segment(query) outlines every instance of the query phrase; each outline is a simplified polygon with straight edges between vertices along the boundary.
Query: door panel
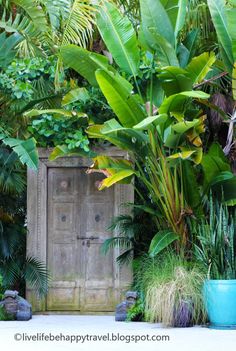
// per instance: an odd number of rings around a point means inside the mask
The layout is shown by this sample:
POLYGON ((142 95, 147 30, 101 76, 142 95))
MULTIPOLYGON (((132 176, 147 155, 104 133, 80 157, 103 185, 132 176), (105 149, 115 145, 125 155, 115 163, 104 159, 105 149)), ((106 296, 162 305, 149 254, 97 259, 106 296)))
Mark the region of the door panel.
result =
POLYGON ((47 300, 47 310, 70 310, 99 311, 114 310, 114 291, 113 287, 114 281, 113 254, 111 252, 105 256, 101 254, 101 244, 111 235, 106 229, 109 224, 114 213, 114 189, 108 189, 101 192, 96 189, 96 182, 102 179, 102 175, 86 175, 84 168, 48 168, 48 250, 47 255, 48 267, 52 275, 52 279, 47 300))

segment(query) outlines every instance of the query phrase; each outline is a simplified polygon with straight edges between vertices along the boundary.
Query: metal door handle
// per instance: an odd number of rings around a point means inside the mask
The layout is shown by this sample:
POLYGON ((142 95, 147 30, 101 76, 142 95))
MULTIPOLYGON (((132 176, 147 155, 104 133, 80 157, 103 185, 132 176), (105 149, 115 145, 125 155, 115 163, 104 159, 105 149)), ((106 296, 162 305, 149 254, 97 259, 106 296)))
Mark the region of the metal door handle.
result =
POLYGON ((87 237, 80 237, 78 234, 77 236, 77 240, 95 240, 100 238, 98 237, 93 237, 95 236, 87 237))
POLYGON ((85 240, 89 238, 86 237, 80 237, 78 234, 77 236, 77 240, 85 240))

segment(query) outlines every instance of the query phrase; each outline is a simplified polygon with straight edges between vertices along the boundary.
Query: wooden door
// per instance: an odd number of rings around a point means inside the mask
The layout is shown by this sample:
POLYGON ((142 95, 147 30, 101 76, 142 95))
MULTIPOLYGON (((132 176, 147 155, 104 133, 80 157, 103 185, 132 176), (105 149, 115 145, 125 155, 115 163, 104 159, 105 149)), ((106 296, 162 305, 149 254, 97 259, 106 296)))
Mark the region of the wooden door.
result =
POLYGON ((68 311, 72 310, 91 311, 108 311, 114 309, 114 277, 113 256, 112 252, 105 256, 101 254, 100 246, 111 234, 106 230, 114 214, 114 192, 113 188, 101 192, 96 189, 96 182, 102 177, 97 175, 85 175, 85 168, 48 168, 48 187, 47 260, 48 267, 52 276, 52 280, 47 298, 47 310, 61 310, 68 311))

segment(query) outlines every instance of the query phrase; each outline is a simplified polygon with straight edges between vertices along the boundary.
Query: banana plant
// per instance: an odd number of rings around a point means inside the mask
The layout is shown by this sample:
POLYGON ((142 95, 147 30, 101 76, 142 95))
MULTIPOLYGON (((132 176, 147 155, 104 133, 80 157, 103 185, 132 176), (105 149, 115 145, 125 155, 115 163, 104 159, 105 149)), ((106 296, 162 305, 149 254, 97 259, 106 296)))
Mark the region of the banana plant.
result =
POLYGON ((194 87, 203 80, 215 61, 214 53, 206 53, 190 61, 185 57, 185 64, 178 54, 180 45, 179 38, 180 31, 183 26, 186 13, 186 1, 173 1, 173 7, 169 8, 167 2, 156 0, 140 0, 141 12, 142 19, 138 35, 127 17, 120 13, 114 4, 104 1, 98 9, 96 21, 100 33, 115 62, 117 69, 113 67, 105 56, 93 53, 73 45, 68 45, 61 48, 60 55, 65 65, 74 69, 93 85, 99 86, 117 118, 108 121, 101 125, 90 125, 88 129, 89 137, 103 139, 129 152, 130 160, 118 160, 100 155, 94 158, 94 163, 89 172, 102 172, 106 177, 99 185, 100 189, 111 186, 118 182, 129 182, 135 176, 141 179, 157 209, 157 217, 161 215, 170 231, 177 234, 178 238, 177 246, 185 246, 189 239, 186 222, 186 218, 193 215, 193 209, 199 196, 187 196, 187 192, 197 192, 197 188, 193 189, 194 177, 194 171, 187 174, 185 165, 187 161, 191 168, 196 164, 200 164, 202 159, 202 146, 201 135, 204 131, 204 115, 194 102, 200 103, 210 96, 194 87), (143 62, 148 62, 149 73, 145 83, 142 68, 143 62), (163 97, 155 106, 156 97, 161 90, 163 97), (192 181, 186 178, 190 173, 193 177, 192 181), (142 86, 143 81, 146 88, 142 86))

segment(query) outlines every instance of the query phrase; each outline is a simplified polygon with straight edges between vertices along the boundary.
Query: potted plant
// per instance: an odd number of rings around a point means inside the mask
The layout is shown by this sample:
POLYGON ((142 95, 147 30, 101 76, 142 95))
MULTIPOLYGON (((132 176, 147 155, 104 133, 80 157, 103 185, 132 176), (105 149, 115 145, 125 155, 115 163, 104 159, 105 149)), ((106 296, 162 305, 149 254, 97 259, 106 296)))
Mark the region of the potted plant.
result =
POLYGON ((222 329, 229 328, 236 329, 236 245, 235 208, 229 210, 227 206, 216 201, 211 197, 210 202, 209 215, 209 219, 202 221, 198 228, 199 232, 198 238, 199 242, 196 248, 196 256, 205 266, 208 270, 208 279, 204 282, 203 291, 204 301, 210 322, 210 327, 222 329))

